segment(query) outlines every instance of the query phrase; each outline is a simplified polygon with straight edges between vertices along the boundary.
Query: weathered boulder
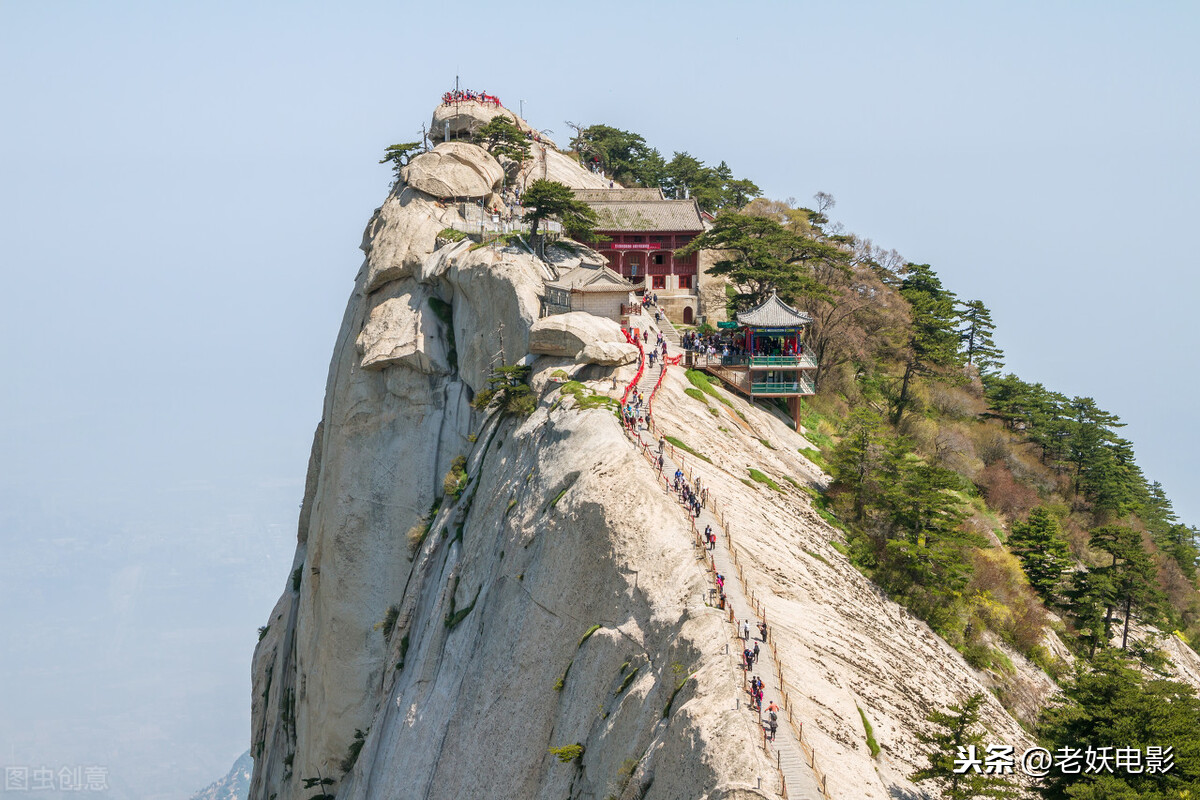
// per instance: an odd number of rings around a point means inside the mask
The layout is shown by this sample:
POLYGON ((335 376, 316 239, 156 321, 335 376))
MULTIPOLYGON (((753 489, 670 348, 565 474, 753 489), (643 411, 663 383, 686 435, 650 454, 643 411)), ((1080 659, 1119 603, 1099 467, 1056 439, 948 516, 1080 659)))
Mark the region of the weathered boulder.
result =
POLYGON ((606 258, 595 250, 577 242, 572 242, 569 247, 563 244, 552 245, 545 248, 546 260, 553 265, 560 275, 582 265, 597 266, 606 266, 608 262, 606 258))
POLYGON ((401 171, 402 180, 410 186, 440 199, 463 198, 484 198, 498 188, 504 177, 504 171, 498 161, 482 147, 466 142, 452 141, 439 144, 430 152, 416 156, 401 171))
POLYGON ((434 111, 430 131, 430 138, 434 141, 442 141, 447 131, 452 138, 460 138, 470 134, 497 116, 502 116, 508 118, 523 129, 527 129, 527 125, 522 126, 515 114, 502 106, 474 101, 463 101, 450 104, 439 105, 434 111))
POLYGON ((564 314, 558 314, 542 318, 533 323, 529 333, 529 351, 534 354, 573 358, 580 356, 589 344, 609 343, 613 344, 622 343, 636 351, 636 347, 628 344, 618 324, 612 320, 583 312, 571 312, 564 314))
POLYGON ((619 366, 633 363, 638 360, 639 354, 638 349, 634 345, 624 342, 589 342, 576 357, 577 362, 597 364, 605 366, 619 366))
POLYGON ((518 178, 518 182, 522 183, 542 178, 561 183, 575 189, 597 189, 610 187, 609 179, 584 169, 577 160, 560 152, 551 145, 544 141, 540 143, 531 143, 530 153, 531 157, 525 164, 518 178))
POLYGON ((434 306, 441 303, 447 314, 450 307, 438 298, 429 295, 426 289, 410 281, 393 283, 377 293, 366 322, 356 340, 357 349, 362 356, 361 367, 369 369, 381 369, 389 365, 399 364, 424 374, 449 374, 452 370, 449 357, 450 347, 446 336, 447 325, 438 318, 434 306))
POLYGON ((435 250, 438 233, 461 218, 456 211, 439 207, 429 196, 411 187, 399 186, 377 211, 366 228, 361 248, 366 254, 366 290, 371 291, 390 281, 411 276, 435 250))

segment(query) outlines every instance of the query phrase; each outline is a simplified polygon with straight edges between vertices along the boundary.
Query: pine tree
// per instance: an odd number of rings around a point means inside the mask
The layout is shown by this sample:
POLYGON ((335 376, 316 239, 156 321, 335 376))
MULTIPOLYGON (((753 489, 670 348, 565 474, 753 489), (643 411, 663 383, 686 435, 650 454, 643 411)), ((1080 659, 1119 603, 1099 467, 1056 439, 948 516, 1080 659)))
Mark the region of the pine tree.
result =
POLYGON ((1063 698, 1046 713, 1038 738, 1052 752, 1064 747, 1086 751, 1088 747, 1121 747, 1144 752, 1147 747, 1173 747, 1173 767, 1168 771, 1115 769, 1114 774, 1085 769, 1075 773, 1064 773, 1055 768, 1043 782, 1040 793, 1049 800, 1122 800, 1126 798, 1149 798, 1158 799, 1200 797, 1200 725, 1200 702, 1191 686, 1171 680, 1149 679, 1113 651, 1100 656, 1064 687, 1063 698))
POLYGON ((910 393, 912 380, 918 375, 947 377, 948 371, 963 364, 956 325, 955 295, 943 287, 941 281, 928 264, 910 264, 906 266, 907 274, 900 286, 900 294, 908 301, 912 318, 911 331, 900 391, 893 403, 892 422, 898 424, 911 399, 910 393))
POLYGON ((1136 608, 1149 618, 1159 617, 1165 599, 1158 585, 1156 567, 1143 547, 1140 532, 1127 527, 1118 525, 1106 525, 1092 531, 1089 545, 1110 555, 1111 562, 1092 571, 1105 575, 1108 583, 1104 627, 1106 641, 1111 640, 1111 625, 1115 608, 1123 607, 1125 620, 1121 648, 1126 649, 1131 613, 1136 608))
POLYGON ((955 771, 955 759, 973 747, 978 758, 982 759, 986 750, 983 733, 977 729, 984 695, 976 692, 960 705, 951 705, 946 712, 933 711, 925 718, 936 726, 935 732, 918 734, 918 741, 928 747, 929 765, 913 773, 910 778, 915 782, 933 781, 939 784, 944 800, 972 800, 976 798, 997 798, 1010 797, 1011 784, 1001 777, 969 769, 961 773, 955 771))
POLYGON ((843 430, 843 435, 834 452, 832 459, 832 474, 836 485, 847 490, 851 495, 855 522, 863 522, 867 507, 873 504, 879 490, 879 474, 884 450, 880 430, 882 420, 867 408, 860 406, 854 409, 843 430))
POLYGON ((415 153, 422 149, 422 142, 408 142, 390 145, 386 148, 384 156, 378 163, 391 163, 395 180, 399 180, 401 171, 408 163, 415 153))
POLYGON ((1039 506, 1031 511, 1026 522, 1013 522, 1007 544, 1010 550, 1020 559, 1031 586, 1045 599, 1051 600, 1070 562, 1068 546, 1061 536, 1057 521, 1047 508, 1039 506))
POLYGON ((963 307, 960 316, 962 327, 957 330, 967 363, 976 366, 981 374, 996 372, 1003 364, 1003 353, 995 344, 992 333, 996 327, 991 318, 991 314, 982 301, 974 300, 959 304, 963 307))
POLYGON ((1073 574, 1065 594, 1064 606, 1071 618, 1079 643, 1087 648, 1088 660, 1094 658, 1098 647, 1107 646, 1109 639, 1106 635, 1106 608, 1113 590, 1107 573, 1090 570, 1082 570, 1073 574))
POLYGON ((539 179, 532 182, 522 197, 522 204, 530 210, 525 213, 523 220, 531 223, 531 237, 536 236, 539 223, 548 216, 558 216, 569 233, 577 238, 588 236, 594 228, 597 222, 595 211, 587 204, 576 199, 574 192, 570 187, 558 182, 543 179, 539 179))
POLYGON ((503 116, 496 116, 473 133, 473 141, 483 147, 495 156, 508 158, 519 168, 520 163, 528 159, 530 152, 529 139, 514 122, 503 116))

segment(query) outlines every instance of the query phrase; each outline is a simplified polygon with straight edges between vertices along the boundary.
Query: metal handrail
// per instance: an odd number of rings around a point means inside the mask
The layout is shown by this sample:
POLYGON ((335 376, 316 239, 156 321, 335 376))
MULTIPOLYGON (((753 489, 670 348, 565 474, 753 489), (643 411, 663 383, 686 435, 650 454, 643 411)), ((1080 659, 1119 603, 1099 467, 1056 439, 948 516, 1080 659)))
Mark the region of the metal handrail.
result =
POLYGON ((751 393, 794 392, 798 393, 803 392, 811 393, 814 392, 813 385, 808 381, 803 379, 794 381, 750 382, 751 393))

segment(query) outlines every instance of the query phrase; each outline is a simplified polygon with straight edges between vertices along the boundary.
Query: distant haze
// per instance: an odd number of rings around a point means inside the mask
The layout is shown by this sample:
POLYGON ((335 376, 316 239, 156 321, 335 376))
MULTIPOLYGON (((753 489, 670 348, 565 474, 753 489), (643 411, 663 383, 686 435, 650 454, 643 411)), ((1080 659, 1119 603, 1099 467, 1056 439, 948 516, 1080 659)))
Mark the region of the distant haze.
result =
POLYGON ((362 228, 385 194, 391 175, 377 162, 387 144, 412 140, 458 72, 465 87, 489 91, 565 145, 568 120, 635 130, 666 155, 683 150, 757 182, 769 196, 807 202, 819 190, 838 198, 831 215, 857 233, 937 269, 948 288, 991 307, 1010 370, 1067 394, 1090 395, 1123 418, 1148 478, 1162 481, 1185 522, 1200 522, 1196 485, 1200 430, 1190 414, 1197 361, 1187 328, 1200 287, 1195 251, 1186 240, 1199 214, 1196 4, 838 3, 551 5, 229 2, 44 2, 0 2, 0 265, 0 345, 7 374, 0 396, 0 628, 0 766, 104 766, 113 798, 184 798, 224 774, 249 743, 249 662, 255 639, 288 575, 306 460, 340 316, 359 263, 362 228))

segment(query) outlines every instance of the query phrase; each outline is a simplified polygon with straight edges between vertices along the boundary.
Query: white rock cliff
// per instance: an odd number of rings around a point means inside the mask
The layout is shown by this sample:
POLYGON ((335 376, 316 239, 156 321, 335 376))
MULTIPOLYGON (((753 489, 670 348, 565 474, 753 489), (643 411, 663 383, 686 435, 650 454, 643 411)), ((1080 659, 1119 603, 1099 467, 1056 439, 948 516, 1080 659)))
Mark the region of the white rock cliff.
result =
MULTIPOLYGON (((741 680, 722 613, 705 605, 706 566, 693 549, 687 519, 625 436, 610 407, 581 408, 548 377, 561 369, 600 394, 633 377, 632 355, 610 323, 562 318, 537 322, 546 267, 525 249, 453 243, 435 250, 437 235, 458 212, 437 202, 441 188, 466 179, 461 159, 417 157, 369 223, 362 246, 365 252, 335 345, 321 421, 314 436, 291 579, 275 607, 253 659, 251 800, 296 800, 314 795, 305 779, 326 779, 339 800, 418 798, 776 798, 777 774, 761 749, 759 728, 741 705, 741 680), (496 364, 531 360, 538 407, 529 418, 477 411, 470 405, 496 364), (458 497, 445 494, 443 480, 461 455, 468 481, 458 497), (562 764, 549 749, 582 744, 582 758, 562 764)), ((746 570, 768 610, 785 664, 802 690, 795 699, 829 778, 829 796, 845 799, 916 796, 907 775, 924 761, 915 739, 925 714, 984 688, 983 679, 923 624, 886 599, 828 543, 838 535, 819 518, 803 492, 744 483, 749 467, 809 483, 824 477, 796 451, 807 444, 771 413, 732 397, 713 411, 686 393, 682 372, 670 371, 654 410, 660 426, 714 458, 698 470, 735 521, 746 570), (857 707, 871 718, 883 753, 869 756, 857 707)), ((985 718, 997 741, 1024 747, 1028 734, 990 696, 985 718)), ((596 177, 559 154, 549 159, 560 178, 587 187, 596 177)), ((475 192, 495 189, 486 169, 475 192)), ((445 121, 471 122, 447 112, 445 121)))

